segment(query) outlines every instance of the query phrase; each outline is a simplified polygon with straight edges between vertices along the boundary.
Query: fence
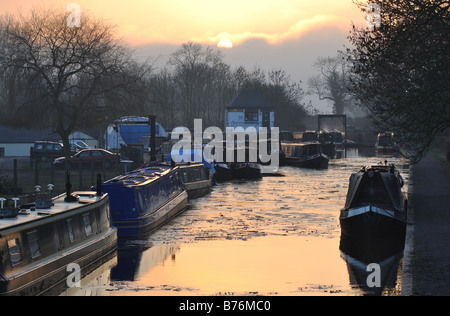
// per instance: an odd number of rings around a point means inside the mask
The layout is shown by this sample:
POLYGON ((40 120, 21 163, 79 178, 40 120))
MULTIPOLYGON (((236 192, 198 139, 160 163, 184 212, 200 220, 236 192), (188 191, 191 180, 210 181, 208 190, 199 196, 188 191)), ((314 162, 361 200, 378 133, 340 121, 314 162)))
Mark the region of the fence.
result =
POLYGON ((104 161, 100 163, 89 162, 85 164, 80 163, 60 168, 55 167, 52 163, 46 162, 30 161, 30 159, 14 159, 2 158, 0 165, 0 197, 9 196, 26 196, 33 193, 36 185, 41 186, 44 191, 48 184, 54 184, 54 194, 64 193, 66 182, 66 171, 69 171, 71 176, 71 182, 73 190, 89 190, 96 185, 97 178, 97 174, 101 174, 104 180, 110 179, 124 172, 127 166, 122 163, 118 163, 112 166, 104 161))

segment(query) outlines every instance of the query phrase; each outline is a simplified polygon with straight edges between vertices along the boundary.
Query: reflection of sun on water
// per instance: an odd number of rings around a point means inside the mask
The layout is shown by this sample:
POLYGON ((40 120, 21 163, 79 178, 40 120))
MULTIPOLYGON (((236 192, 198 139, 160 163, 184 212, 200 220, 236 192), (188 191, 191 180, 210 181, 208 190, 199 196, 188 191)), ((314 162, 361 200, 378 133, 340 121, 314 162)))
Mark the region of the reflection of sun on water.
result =
POLYGON ((338 240, 329 238, 313 237, 306 239, 295 236, 273 236, 271 237, 254 238, 247 241, 236 240, 214 241, 183 245, 176 255, 176 259, 168 258, 147 272, 141 274, 134 284, 138 290, 121 291, 119 295, 216 295, 221 293, 274 295, 328 295, 332 291, 345 296, 348 290, 348 279, 345 262, 340 258, 338 240), (331 261, 329 253, 334 253, 331 261), (168 289, 175 290, 168 293, 168 289))
MULTIPOLYGON (((345 203, 350 174, 358 170, 364 165, 378 163, 381 159, 361 157, 356 154, 353 159, 333 159, 328 170, 312 170, 288 167, 283 167, 283 177, 265 177, 259 181, 221 183, 215 186, 212 193, 195 201, 187 211, 151 235, 148 242, 159 245, 143 253, 136 265, 138 272, 134 281, 114 281, 110 295, 214 295, 228 293, 238 295, 363 295, 367 286, 360 288, 359 281, 364 286, 367 275, 360 276, 352 265, 355 260, 345 261, 353 254, 341 252, 340 241, 339 211, 345 203)), ((386 295, 396 295, 400 286, 401 270, 393 259, 389 267, 398 278, 384 289, 386 295)), ((400 167, 404 165, 401 159, 389 159, 400 167)), ((408 170, 403 168, 401 173, 408 182, 408 170)))
POLYGON ((222 39, 222 41, 221 39, 217 45, 219 48, 232 48, 233 46, 232 42, 230 40, 226 39, 222 39))

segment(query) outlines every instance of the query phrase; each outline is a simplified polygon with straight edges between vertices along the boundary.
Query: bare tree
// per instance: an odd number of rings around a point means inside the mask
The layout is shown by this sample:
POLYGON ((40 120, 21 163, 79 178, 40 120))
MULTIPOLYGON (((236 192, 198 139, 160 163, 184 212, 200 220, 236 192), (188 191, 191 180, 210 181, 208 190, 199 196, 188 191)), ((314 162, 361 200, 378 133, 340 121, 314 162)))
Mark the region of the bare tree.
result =
POLYGON ((350 93, 349 92, 349 66, 343 56, 339 55, 335 57, 321 57, 315 62, 314 67, 319 73, 315 76, 309 79, 308 84, 311 93, 317 94, 321 100, 328 100, 333 102, 333 112, 336 114, 344 114, 348 106, 352 102, 350 93))
POLYGON ((50 9, 44 10, 32 10, 28 16, 19 15, 17 19, 12 20, 5 34, 8 48, 0 57, 3 61, 5 69, 13 73, 20 72, 28 82, 32 82, 36 91, 40 91, 40 98, 35 101, 42 105, 42 114, 51 119, 51 124, 64 143, 65 156, 70 154, 69 136, 75 129, 81 118, 95 107, 104 108, 109 105, 104 103, 110 93, 118 97, 130 96, 129 90, 132 85, 139 81, 142 73, 148 70, 143 67, 136 71, 136 65, 132 60, 130 51, 118 43, 114 38, 113 27, 102 21, 94 19, 87 14, 82 14, 80 27, 75 27, 68 25, 66 12, 50 9))
POLYGON ((224 63, 222 55, 219 50, 215 50, 207 46, 205 47, 197 43, 190 42, 184 44, 175 52, 171 56, 169 64, 174 67, 173 79, 175 91, 178 92, 179 100, 184 116, 184 121, 187 125, 192 124, 194 118, 203 118, 207 124, 215 124, 223 114, 219 107, 224 107, 224 101, 221 97, 221 90, 227 88, 226 84, 229 73, 229 66, 224 63))

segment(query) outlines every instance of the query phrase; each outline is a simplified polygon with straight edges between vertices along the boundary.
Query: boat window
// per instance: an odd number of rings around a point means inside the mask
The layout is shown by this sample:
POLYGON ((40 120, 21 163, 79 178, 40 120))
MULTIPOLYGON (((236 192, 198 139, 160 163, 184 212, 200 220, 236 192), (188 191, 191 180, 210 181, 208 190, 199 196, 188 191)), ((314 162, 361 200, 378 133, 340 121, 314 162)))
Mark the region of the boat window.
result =
POLYGON ((194 177, 195 177, 194 181, 198 181, 201 180, 201 176, 200 171, 198 168, 195 168, 194 171, 195 172, 194 177))
POLYGON ((185 183, 189 182, 188 174, 187 170, 183 170, 183 180, 185 183))
POLYGON ((84 215, 83 216, 83 220, 85 231, 85 233, 87 237, 91 235, 92 235, 92 229, 90 217, 90 214, 86 214, 84 215))
POLYGON ((69 238, 70 242, 73 243, 75 239, 74 236, 73 228, 72 224, 72 220, 70 219, 68 220, 67 221, 67 226, 69 238))
POLYGON ((33 259, 41 255, 40 251, 38 233, 37 231, 34 231, 27 234, 27 235, 29 246, 31 256, 33 259))
POLYGON ((19 243, 19 238, 15 238, 15 239, 8 240, 8 246, 11 264, 13 266, 15 266, 21 263, 22 261, 20 248, 19 243))
POLYGON ((202 167, 200 170, 201 176, 202 179, 206 179, 208 178, 206 172, 205 168, 202 167))

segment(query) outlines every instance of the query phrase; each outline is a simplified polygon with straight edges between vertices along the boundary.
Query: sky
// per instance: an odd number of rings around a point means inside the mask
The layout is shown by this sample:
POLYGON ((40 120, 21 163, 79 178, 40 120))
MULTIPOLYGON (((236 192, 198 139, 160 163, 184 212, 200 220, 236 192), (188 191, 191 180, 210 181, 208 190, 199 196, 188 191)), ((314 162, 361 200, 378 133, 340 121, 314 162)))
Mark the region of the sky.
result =
MULTIPOLYGON (((307 89, 306 81, 314 74, 313 63, 320 57, 333 56, 350 45, 347 39, 352 22, 358 25, 364 22, 364 15, 351 0, 192 0, 28 0, 0 0, 0 14, 7 13, 16 14, 19 10, 25 13, 34 7, 60 7, 65 10, 70 3, 77 3, 82 9, 81 13, 86 12, 105 19, 116 26, 117 35, 125 42, 135 48, 139 55, 156 59, 161 63, 183 43, 192 41, 216 47, 221 40, 226 40, 229 47, 218 47, 223 53, 225 62, 234 67, 243 66, 250 70, 257 66, 267 70, 282 68, 295 80, 303 82, 303 87, 307 89)), ((323 112, 331 111, 331 105, 313 99, 314 105, 323 112)))

